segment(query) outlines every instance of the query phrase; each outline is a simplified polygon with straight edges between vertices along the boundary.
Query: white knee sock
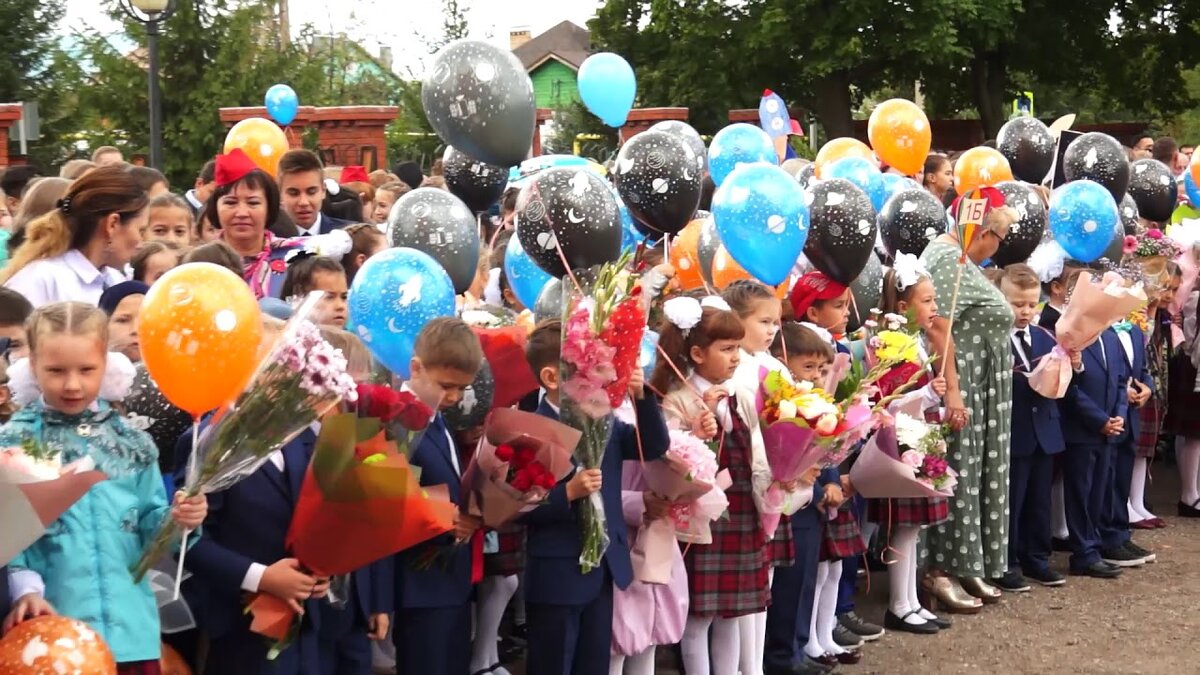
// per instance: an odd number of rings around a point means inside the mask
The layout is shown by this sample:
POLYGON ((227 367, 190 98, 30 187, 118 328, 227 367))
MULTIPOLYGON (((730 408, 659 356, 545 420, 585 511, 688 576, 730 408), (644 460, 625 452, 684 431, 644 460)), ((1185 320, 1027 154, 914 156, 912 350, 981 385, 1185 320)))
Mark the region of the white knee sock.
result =
POLYGON ((829 572, 830 562, 820 562, 817 567, 816 580, 814 587, 814 594, 810 624, 809 638, 803 649, 806 655, 813 658, 819 657, 825 653, 819 638, 820 614, 825 587, 829 572))
POLYGON ((610 654, 610 660, 609 675, 623 675, 625 661, 626 657, 622 655, 613 653, 615 654, 610 654))
POLYGON ((714 618, 712 625, 712 675, 737 675, 740 655, 740 637, 739 633, 741 617, 728 619, 714 618))
MULTIPOLYGON (((625 659, 625 668, 628 675, 654 675, 654 669, 656 648, 652 645, 642 652, 636 655, 630 656, 625 659)), ((619 673, 610 673, 610 675, 622 675, 619 673)))
MULTIPOLYGON (((515 625, 523 627, 526 623, 526 609, 523 589, 525 584, 519 583, 517 590, 513 597, 513 617, 515 625)), ((523 572, 518 576, 523 582, 523 572)))
POLYGON ((842 571, 842 560, 829 562, 829 570, 821 597, 818 628, 818 638, 823 651, 835 655, 843 653, 847 651, 833 640, 833 631, 837 621, 836 610, 839 584, 842 571))
POLYGON ((478 600, 475 607, 475 636, 473 642, 470 668, 472 672, 485 669, 499 663, 498 642, 498 633, 505 609, 517 588, 518 582, 516 575, 504 576, 485 576, 478 585, 478 600))
POLYGON ((890 608, 893 614, 910 624, 918 625, 926 623, 918 614, 911 614, 920 608, 916 597, 916 552, 919 534, 919 526, 898 526, 893 529, 891 545, 896 551, 897 560, 889 568, 889 586, 890 608))
POLYGON ((706 674, 710 672, 709 644, 708 633, 713 621, 713 617, 706 617, 688 616, 681 642, 681 650, 685 671, 689 673, 699 673, 706 674))
POLYGON ((1143 520, 1156 518, 1146 507, 1144 502, 1145 488, 1148 475, 1149 458, 1137 457, 1133 465, 1133 471, 1131 481, 1129 505, 1130 523, 1143 520))
MULTIPOLYGON (((740 646, 739 667, 740 675, 762 675, 763 654, 765 647, 766 611, 739 617, 739 640, 740 646)), ((771 568, 768 572, 769 584, 773 583, 775 569, 771 568)))
POLYGON ((1200 496, 1200 489, 1198 489, 1198 477, 1200 477, 1200 439, 1195 439, 1179 436, 1176 445, 1177 461, 1179 468, 1181 484, 1181 495, 1180 500, 1187 505, 1192 505, 1200 496))
POLYGON ((1051 496, 1051 502, 1052 536, 1061 539, 1066 539, 1069 535, 1066 520, 1064 491, 1063 480, 1060 478, 1054 481, 1052 485, 1051 496))

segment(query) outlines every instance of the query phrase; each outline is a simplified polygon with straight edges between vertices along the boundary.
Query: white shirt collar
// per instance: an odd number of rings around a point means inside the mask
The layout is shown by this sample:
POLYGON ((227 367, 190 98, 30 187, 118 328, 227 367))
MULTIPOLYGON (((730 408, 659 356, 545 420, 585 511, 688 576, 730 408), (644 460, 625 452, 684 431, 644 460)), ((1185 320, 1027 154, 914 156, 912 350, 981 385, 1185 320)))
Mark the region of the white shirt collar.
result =
POLYGON ((64 255, 63 260, 67 265, 79 278, 85 284, 92 284, 103 275, 103 272, 98 268, 77 249, 71 249, 64 255))
POLYGON ((196 196, 195 189, 190 189, 183 194, 185 198, 195 209, 199 210, 204 207, 204 203, 199 200, 196 196))
POLYGON ((322 224, 323 214, 318 210, 317 216, 312 225, 307 228, 301 228, 298 224, 297 227, 301 236, 314 236, 320 233, 322 224))

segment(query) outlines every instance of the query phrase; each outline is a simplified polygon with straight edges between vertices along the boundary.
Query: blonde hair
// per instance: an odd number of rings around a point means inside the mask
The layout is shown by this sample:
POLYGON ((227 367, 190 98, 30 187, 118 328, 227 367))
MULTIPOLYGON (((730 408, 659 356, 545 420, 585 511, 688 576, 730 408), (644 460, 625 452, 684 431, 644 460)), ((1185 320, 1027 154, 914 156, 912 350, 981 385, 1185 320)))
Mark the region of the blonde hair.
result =
POLYGON ((87 159, 72 159, 63 164, 59 172, 59 177, 70 180, 77 179, 92 169, 96 168, 96 163, 87 159))
POLYGON ((108 334, 108 316, 96 306, 78 302, 60 302, 42 306, 32 313, 26 323, 27 338, 31 356, 36 356, 38 342, 47 337, 57 335, 81 336, 95 334, 107 350, 108 334))
POLYGON ((64 178, 48 177, 32 181, 25 193, 17 212, 13 214, 13 231, 23 230, 31 221, 56 209, 56 202, 64 196, 71 185, 71 181, 64 178))

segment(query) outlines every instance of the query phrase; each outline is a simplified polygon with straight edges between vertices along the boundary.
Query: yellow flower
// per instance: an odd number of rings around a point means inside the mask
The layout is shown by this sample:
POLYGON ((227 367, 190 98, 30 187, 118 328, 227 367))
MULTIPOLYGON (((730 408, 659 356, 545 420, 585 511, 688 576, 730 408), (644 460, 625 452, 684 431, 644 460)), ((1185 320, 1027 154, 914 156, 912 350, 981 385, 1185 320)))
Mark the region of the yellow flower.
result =
POLYGON ((915 336, 896 331, 882 331, 877 335, 880 345, 876 350, 876 357, 882 361, 911 362, 915 363, 919 361, 919 353, 918 346, 915 336))

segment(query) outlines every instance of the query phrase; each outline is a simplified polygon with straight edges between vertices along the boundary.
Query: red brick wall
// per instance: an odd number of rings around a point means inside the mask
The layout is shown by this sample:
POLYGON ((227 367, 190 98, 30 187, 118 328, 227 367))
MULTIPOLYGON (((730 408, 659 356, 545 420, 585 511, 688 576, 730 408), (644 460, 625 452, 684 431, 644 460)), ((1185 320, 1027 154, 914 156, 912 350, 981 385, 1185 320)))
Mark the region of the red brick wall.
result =
POLYGON ((620 138, 622 143, 634 135, 662 121, 672 120, 687 121, 688 117, 688 107, 663 107, 657 108, 634 109, 630 112, 626 123, 620 130, 620 138))
MULTIPOLYGON (((291 124, 284 128, 291 149, 303 148, 303 133, 305 128, 313 123, 318 108, 311 106, 299 106, 296 117, 291 124)), ((254 107, 231 107, 219 109, 219 117, 227 129, 245 119, 256 117, 270 119, 265 107, 258 106, 254 107)))
POLYGON ((322 155, 328 165, 346 166, 351 165, 364 165, 368 171, 388 167, 385 127, 398 116, 399 108, 392 106, 342 106, 317 109, 314 119, 318 129, 318 144, 322 155))
POLYGON ((0 104, 0 167, 6 167, 10 165, 10 160, 8 151, 10 134, 9 129, 21 118, 21 105, 17 103, 15 104, 0 104))

